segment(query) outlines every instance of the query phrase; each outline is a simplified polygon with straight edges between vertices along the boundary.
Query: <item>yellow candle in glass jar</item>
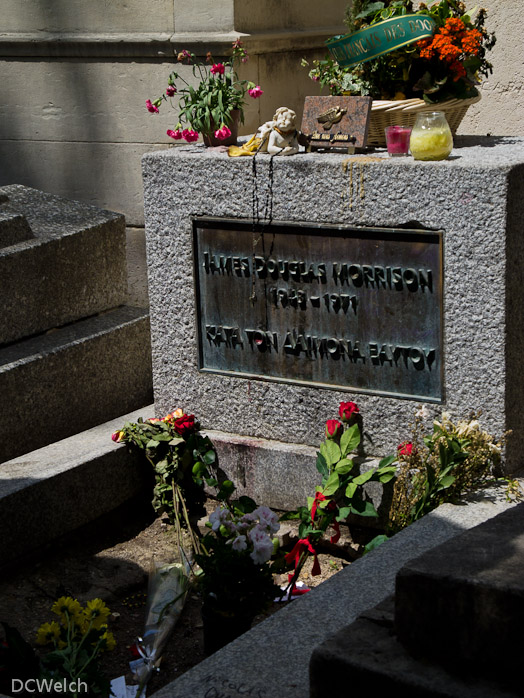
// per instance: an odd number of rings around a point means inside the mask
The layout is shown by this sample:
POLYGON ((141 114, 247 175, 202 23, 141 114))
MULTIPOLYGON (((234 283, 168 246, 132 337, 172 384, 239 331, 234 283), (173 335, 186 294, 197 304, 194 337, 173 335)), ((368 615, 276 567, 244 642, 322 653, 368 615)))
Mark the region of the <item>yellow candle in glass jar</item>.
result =
POLYGON ((418 115, 410 137, 410 151, 415 160, 439 160, 446 159, 451 153, 453 146, 453 138, 447 121, 443 112, 424 112, 418 115))

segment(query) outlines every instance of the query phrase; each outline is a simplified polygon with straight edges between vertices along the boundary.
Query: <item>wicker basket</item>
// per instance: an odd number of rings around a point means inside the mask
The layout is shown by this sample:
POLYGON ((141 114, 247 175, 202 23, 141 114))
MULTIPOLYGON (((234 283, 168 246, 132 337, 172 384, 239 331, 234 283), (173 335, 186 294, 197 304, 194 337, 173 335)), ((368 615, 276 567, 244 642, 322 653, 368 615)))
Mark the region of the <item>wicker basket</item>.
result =
POLYGON ((413 99, 392 101, 373 100, 367 140, 367 145, 386 146, 384 128, 391 125, 397 125, 414 126, 417 114, 424 111, 443 111, 454 136, 469 106, 479 101, 481 97, 479 93, 476 97, 465 99, 452 99, 438 104, 430 105, 418 98, 413 99))

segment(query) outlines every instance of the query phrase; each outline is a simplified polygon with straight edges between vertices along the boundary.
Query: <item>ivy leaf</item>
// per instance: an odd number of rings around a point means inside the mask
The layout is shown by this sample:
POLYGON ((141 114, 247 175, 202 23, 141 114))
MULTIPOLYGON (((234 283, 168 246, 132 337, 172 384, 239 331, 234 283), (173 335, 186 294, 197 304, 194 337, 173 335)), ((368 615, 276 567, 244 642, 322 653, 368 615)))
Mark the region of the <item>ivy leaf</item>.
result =
POLYGON ((208 450, 203 456, 203 460, 206 465, 211 465, 215 463, 216 458, 216 454, 214 450, 208 450))

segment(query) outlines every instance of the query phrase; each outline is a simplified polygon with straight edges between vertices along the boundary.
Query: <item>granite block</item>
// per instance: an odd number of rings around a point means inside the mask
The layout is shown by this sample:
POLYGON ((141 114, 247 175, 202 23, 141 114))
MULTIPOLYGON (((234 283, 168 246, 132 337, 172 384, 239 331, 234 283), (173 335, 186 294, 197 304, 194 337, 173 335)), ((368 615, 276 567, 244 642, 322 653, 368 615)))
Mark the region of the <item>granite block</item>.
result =
MULTIPOLYGON (((524 138, 457 137, 455 150, 446 162, 422 162, 407 158, 389 158, 382 152, 354 156, 317 152, 282 158, 257 157, 255 173, 252 158, 228 158, 227 154, 192 145, 145 155, 142 161, 144 186, 155 402, 162 413, 180 404, 198 416, 204 427, 237 435, 315 447, 323 438, 325 420, 336 416, 340 400, 355 400, 361 408, 366 456, 380 457, 396 451, 397 445, 410 437, 414 411, 424 403, 429 411, 428 425, 445 410, 455 419, 465 418, 473 411, 482 411, 481 425, 498 438, 509 428, 513 430, 504 454, 507 471, 517 472, 524 443, 524 408, 519 397, 524 392, 524 375, 520 367, 520 351, 524 338, 519 308, 524 305, 524 285, 519 261, 524 253, 520 222, 524 216, 524 138), (200 369, 196 313, 197 301, 193 271, 193 222, 197 217, 208 216, 251 222, 259 215, 260 219, 311 225, 345 225, 356 229, 409 227, 442 232, 443 280, 442 327, 442 401, 436 402, 361 392, 341 382, 341 386, 305 385, 293 380, 272 380, 270 375, 254 376, 234 375, 200 369), (258 214, 252 206, 258 200, 258 214)), ((263 467, 269 481, 272 462, 267 458, 263 467)), ((267 224, 265 235, 269 251, 272 228, 267 224)), ((288 485, 275 477, 282 489, 288 485)))
POLYGON ((30 230, 21 230, 22 239, 10 239, 10 246, 0 247, 0 346, 92 315, 125 303, 127 291, 125 248, 125 223, 122 215, 18 185, 11 185, 0 189, 9 199, 9 210, 18 214, 18 225, 23 227, 21 216, 30 230))
POLYGON ((24 340, 0 349, 0 463, 86 429, 151 402, 151 361, 149 335, 149 318, 147 310, 123 306, 95 317, 82 320, 44 335, 24 340))

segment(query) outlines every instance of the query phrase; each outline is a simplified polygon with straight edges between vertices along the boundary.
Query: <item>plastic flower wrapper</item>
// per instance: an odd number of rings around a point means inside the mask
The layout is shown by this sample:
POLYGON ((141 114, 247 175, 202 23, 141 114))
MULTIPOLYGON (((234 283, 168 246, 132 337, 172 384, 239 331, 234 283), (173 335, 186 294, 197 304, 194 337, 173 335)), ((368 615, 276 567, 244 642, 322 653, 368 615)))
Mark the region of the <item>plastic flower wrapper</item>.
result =
POLYGON ((136 645, 139 658, 129 663, 133 672, 135 680, 139 682, 137 697, 141 696, 147 683, 153 672, 157 671, 162 657, 162 653, 168 638, 180 616, 184 606, 189 586, 190 564, 181 550, 183 563, 163 563, 152 561, 150 570, 145 625, 143 636, 138 638, 136 645))

